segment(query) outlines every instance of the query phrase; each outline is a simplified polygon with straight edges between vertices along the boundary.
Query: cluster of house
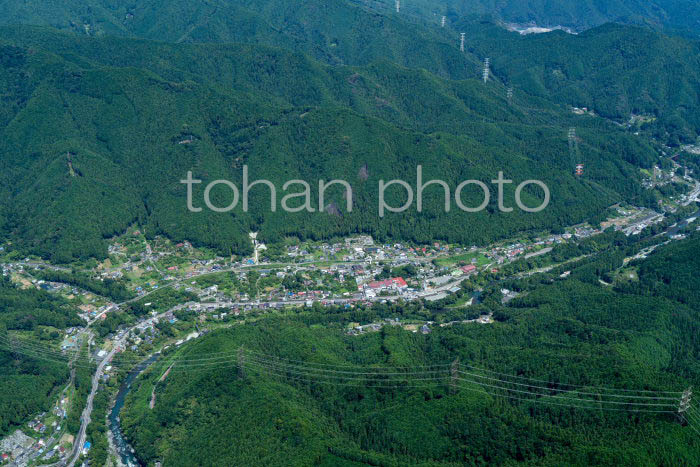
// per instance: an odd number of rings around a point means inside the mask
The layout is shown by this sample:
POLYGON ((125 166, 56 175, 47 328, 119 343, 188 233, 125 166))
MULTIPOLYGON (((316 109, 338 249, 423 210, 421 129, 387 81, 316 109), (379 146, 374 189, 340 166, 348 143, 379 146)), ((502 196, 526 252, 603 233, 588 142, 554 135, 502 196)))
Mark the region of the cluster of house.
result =
POLYGON ((579 227, 575 229, 575 233, 574 235, 578 238, 587 238, 601 232, 591 227, 579 227))
MULTIPOLYGON (((62 445, 45 452, 47 445, 52 445, 58 432, 62 429, 56 420, 50 424, 55 430, 54 434, 46 441, 43 437, 38 439, 32 438, 19 429, 0 441, 0 459, 2 463, 12 461, 16 465, 26 465, 35 458, 43 454, 43 459, 49 459, 53 457, 57 454, 64 456, 66 452, 65 447, 62 445)), ((35 432, 37 436, 42 436, 47 432, 48 428, 41 420, 47 413, 42 413, 36 418, 27 423, 28 428, 35 432)), ((57 407, 53 412, 65 419, 65 411, 57 407)))
POLYGON ((116 270, 112 271, 106 271, 100 274, 100 277, 110 279, 116 280, 120 279, 124 276, 124 272, 121 270, 116 270))
POLYGON ((325 299, 329 297, 329 293, 321 290, 312 290, 308 291, 287 292, 288 299, 293 300, 307 300, 316 301, 325 299))
MULTIPOLYGON (((299 268, 319 271, 333 276, 333 281, 345 282, 349 278, 354 279, 358 287, 358 294, 345 293, 348 299, 352 298, 356 300, 372 299, 384 292, 393 292, 400 294, 413 292, 406 283, 392 281, 375 281, 374 279, 383 269, 376 261, 385 261, 395 267, 412 263, 426 279, 442 273, 431 264, 418 261, 418 257, 442 256, 451 253, 458 254, 466 249, 450 247, 437 242, 430 246, 420 247, 411 247, 398 243, 377 246, 371 236, 358 236, 348 238, 339 243, 301 246, 295 245, 287 247, 287 256, 294 258, 302 257, 304 261, 295 269, 289 266, 283 271, 274 271, 278 278, 284 278, 287 274, 299 272, 299 268), (319 259, 319 250, 323 259, 340 259, 335 256, 342 252, 344 258, 348 263, 317 267, 311 263, 304 267, 303 262, 319 259), (353 260, 357 264, 349 264, 353 260)), ((270 302, 269 306, 274 306, 274 301, 322 301, 332 299, 331 292, 323 290, 314 290, 307 292, 291 292, 281 289, 269 293, 265 300, 270 302)), ((186 278, 222 270, 222 257, 208 260, 191 259, 191 266, 184 276, 186 278)), ((230 301, 229 297, 213 286, 198 292, 200 300, 218 302, 230 301)), ((324 287, 320 278, 317 285, 311 281, 305 281, 304 285, 308 288, 315 287, 324 287)), ((243 293, 231 298, 240 302, 247 302, 250 298, 243 293)), ((454 275, 473 274, 475 270, 467 269, 457 270, 454 275)), ((163 254, 147 252, 141 258, 155 257, 163 254)), ((262 269, 258 271, 263 278, 273 272, 262 269)), ((191 245, 184 243, 175 246, 184 249, 191 249, 191 245)), ((121 251, 122 247, 115 243, 111 251, 121 251)), ((146 290, 137 286, 136 292, 143 295, 146 290)), ((245 272, 240 272, 240 280, 245 280, 245 272)), ((194 291, 196 287, 186 287, 186 291, 194 291)), ((239 266, 243 263, 231 263, 231 266, 239 266)), ((99 317, 100 310, 93 310, 99 317)), ((172 265, 172 273, 178 268, 172 265)), ((152 282, 151 287, 156 288, 157 284, 152 282)), ((165 279, 176 279, 168 275, 165 279)))
POLYGON ((338 243, 330 244, 324 243, 317 247, 292 245, 287 248, 287 256, 298 260, 302 258, 308 261, 314 259, 314 248, 321 252, 321 256, 326 259, 342 253, 346 261, 408 261, 412 257, 427 257, 443 255, 450 252, 458 254, 468 250, 458 247, 453 249, 448 245, 437 242, 428 246, 413 247, 400 243, 376 245, 371 236, 357 236, 344 239, 344 243, 338 243))
MULTIPOLYGON (((121 352, 126 348, 136 351, 141 344, 152 344, 160 333, 158 329, 155 325, 159 322, 159 318, 154 316, 139 323, 131 330, 122 329, 116 332, 116 335, 110 335, 106 337, 113 339, 115 342, 120 341, 126 336, 126 342, 124 347, 118 347, 116 352, 121 352)), ((105 358, 108 353, 104 350, 99 350, 95 355, 98 360, 105 358)), ((177 320, 172 313, 168 313, 164 318, 172 323, 176 322, 177 320)), ((109 370, 108 369, 112 367, 106 367, 106 374, 109 370)))
POLYGON ((406 263, 417 258, 435 258, 452 254, 460 254, 467 251, 475 251, 477 247, 466 249, 459 247, 450 247, 449 245, 436 242, 429 246, 412 247, 399 243, 367 247, 360 249, 356 247, 354 251, 356 261, 357 260, 385 261, 402 262, 406 263))
MULTIPOLYGON (((149 263, 158 261, 163 257, 168 256, 171 252, 162 251, 154 252, 148 246, 147 249, 139 254, 138 259, 133 261, 130 257, 121 265, 118 268, 106 271, 102 271, 99 275, 103 278, 119 279, 126 273, 134 271, 138 268, 142 268, 147 272, 154 271, 154 267, 149 263)), ((186 274, 186 277, 191 277, 195 275, 211 272, 215 272, 222 267, 214 263, 223 261, 223 258, 216 258, 211 260, 201 260, 193 259, 190 263, 193 269, 186 274)), ((114 243, 108 246, 109 254, 117 254, 126 255, 126 249, 119 243, 114 243)), ((178 270, 179 266, 169 266, 163 271, 167 274, 162 278, 169 281, 177 279, 174 275, 178 270)), ((192 245, 188 242, 183 242, 176 245, 177 249, 188 251, 192 251, 192 245)), ((143 287, 139 287, 135 290, 140 294, 145 293, 143 287)), ((156 289, 158 284, 150 283, 146 284, 156 289)))
POLYGON ((431 321, 421 324, 417 324, 413 323, 407 324, 402 323, 398 318, 389 318, 384 321, 362 325, 358 323, 351 323, 347 332, 348 335, 355 336, 367 333, 368 332, 376 332, 381 330, 385 326, 400 326, 404 329, 415 333, 419 332, 423 334, 428 334, 432 332, 430 326, 435 323, 431 321))
POLYGON ((61 349, 63 352, 76 350, 78 346, 77 337, 73 335, 69 335, 67 332, 61 344, 61 349))
POLYGON ((582 108, 576 107, 572 107, 571 109, 572 113, 576 114, 577 115, 583 115, 587 114, 593 116, 595 116, 595 112, 587 107, 580 107, 582 108))
POLYGON ((370 298, 375 297, 383 292, 387 292, 400 293, 409 288, 406 282, 401 276, 384 280, 370 282, 358 287, 358 291, 363 292, 366 297, 370 298))
POLYGON ((646 211, 640 215, 634 220, 624 227, 616 227, 617 230, 621 230, 627 236, 640 234, 643 230, 652 225, 662 222, 665 218, 663 214, 659 214, 652 211, 646 211))
POLYGON ((0 441, 0 455, 3 462, 13 460, 18 463, 25 459, 30 454, 35 443, 34 439, 28 436, 19 429, 0 441))
MULTIPOLYGON (((47 429, 47 427, 37 419, 36 419, 29 422, 28 423, 29 428, 33 429, 36 433, 43 434, 47 429)), ((40 418, 46 415, 45 413, 42 413, 39 418, 40 418)))
MULTIPOLYGON (((574 237, 574 234, 569 233, 550 235, 549 237, 536 239, 533 243, 526 244, 522 243, 516 243, 501 247, 493 248, 485 255, 498 264, 502 264, 509 260, 513 260, 523 255, 529 256, 533 256, 544 249, 564 242, 574 237)), ((576 237, 584 237, 592 235, 595 231, 592 229, 582 227, 577 230, 576 237)))
POLYGON ((108 303, 108 304, 96 307, 95 305, 91 304, 84 304, 77 307, 83 312, 78 315, 85 320, 89 321, 96 318, 105 319, 108 313, 118 311, 119 307, 113 303, 108 303))
POLYGON ((505 304, 517 297, 519 295, 518 292, 513 291, 503 288, 505 289, 501 289, 502 298, 501 301, 504 305, 505 304))

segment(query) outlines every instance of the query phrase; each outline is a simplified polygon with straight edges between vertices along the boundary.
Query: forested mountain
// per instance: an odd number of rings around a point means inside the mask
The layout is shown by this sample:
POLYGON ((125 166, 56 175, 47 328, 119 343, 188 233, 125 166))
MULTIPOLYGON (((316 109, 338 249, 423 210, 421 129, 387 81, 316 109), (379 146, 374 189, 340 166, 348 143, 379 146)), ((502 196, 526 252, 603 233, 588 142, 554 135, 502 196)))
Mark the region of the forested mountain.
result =
POLYGON ((468 39, 469 50, 480 56, 490 56, 495 74, 514 86, 537 96, 545 96, 560 103, 589 108, 602 116, 624 122, 633 114, 651 115, 658 120, 653 124, 656 137, 676 145, 681 141, 694 142, 700 131, 700 115, 697 110, 700 106, 700 43, 662 35, 647 29, 609 24, 574 36, 560 31, 547 34, 521 36, 485 24, 474 28, 468 39))
MULTIPOLYGON (((483 242, 524 230, 575 223, 621 197, 645 203, 635 166, 649 166, 655 158, 650 146, 603 121, 570 115, 569 111, 523 94, 509 106, 502 85, 471 80, 447 82, 425 71, 410 70, 388 63, 349 68, 323 66, 303 56, 258 46, 168 45, 121 39, 85 39, 34 29, 10 30, 5 35, 10 43, 1 49, 4 98, 0 147, 6 191, 5 233, 22 247, 62 261, 86 255, 104 255, 103 237, 119 233, 132 222, 143 222, 151 233, 159 232, 219 248, 223 252, 245 252, 249 247, 247 231, 261 229, 266 239, 274 240, 286 235, 321 237, 364 230, 381 238, 407 238, 423 241, 439 238, 468 242, 483 242), (494 195, 489 208, 482 213, 440 212, 444 202, 435 190, 427 195, 426 215, 416 217, 413 210, 384 222, 377 215, 377 181, 398 178, 413 182, 417 164, 425 165, 425 178, 439 176, 455 188, 461 181, 476 178, 489 183, 501 169, 519 180, 542 179, 552 189, 552 204, 543 214, 499 213, 494 195), (242 165, 249 165, 252 176, 272 180, 280 190, 287 179, 349 179, 357 202, 352 213, 346 211, 342 192, 330 190, 327 200, 342 208, 342 214, 269 213, 269 196, 261 190, 252 200, 249 214, 188 213, 184 186, 179 182, 190 169, 202 180, 228 179, 240 186, 242 165), (565 136, 569 125, 577 125, 591 176, 583 180, 574 179, 565 136), (456 228, 468 221, 472 229, 456 228)), ((465 203, 475 207, 483 198, 478 189, 464 194, 465 203)), ((526 193, 526 204, 537 207, 542 192, 526 193)), ((222 207, 230 201, 223 191, 213 195, 222 207)), ((393 205, 400 205, 401 192, 388 192, 393 205)), ((505 199, 512 199, 512 184, 505 199)))
MULTIPOLYGON (((89 422, 80 413, 94 381, 105 381, 104 365, 113 366, 107 384, 95 385, 88 439, 95 441, 89 462, 107 457, 104 416, 124 370, 149 353, 155 362, 134 384, 121 417, 124 431, 144 465, 383 465, 700 465, 700 441, 678 415, 682 390, 700 383, 700 231, 679 242, 660 232, 692 207, 666 210, 663 222, 628 238, 614 228, 583 240, 577 223, 601 223, 615 204, 636 206, 625 222, 644 222, 636 207, 659 207, 658 193, 679 194, 687 184, 651 188, 643 178, 660 164, 666 183, 675 152, 700 136, 700 11, 695 0, 402 0, 399 12, 392 0, 0 0, 0 245, 8 260, 34 254, 54 263, 72 263, 69 272, 42 270, 28 278, 63 282, 105 298, 67 298, 13 285, 11 278, 0 276, 0 436, 47 409, 60 388, 70 386, 71 408, 60 432, 75 434, 89 422), (411 266, 379 263, 379 280, 412 270, 401 298, 355 294, 355 276, 361 292, 365 279, 355 259, 343 261, 354 273, 329 276, 289 261, 272 272, 238 266, 252 250, 250 232, 269 245, 272 262, 284 257, 282 241, 331 239, 369 233, 377 242, 443 243, 487 246, 473 254, 479 272, 417 293, 418 282, 449 277, 446 256, 411 256, 411 266), (438 178, 449 186, 449 210, 439 185, 425 188, 421 213, 416 198, 407 211, 379 216, 379 182, 400 179, 416 190, 417 166, 423 166, 423 182, 438 178), (533 214, 515 206, 516 186, 527 179, 543 181, 551 195, 547 209, 533 214), (477 179, 490 189, 484 210, 466 214, 455 201, 456 186, 477 179), (509 261, 519 248, 494 246, 496 240, 541 237, 576 224, 578 234, 540 242, 520 260, 509 261), (213 289, 218 303, 239 299, 247 305, 216 315, 194 312, 193 299, 207 308, 213 289), (230 213, 204 207, 205 192, 219 209, 232 203, 232 191, 220 184, 210 192, 204 188, 216 179, 230 181, 239 189, 238 206, 230 213), (563 26, 576 31, 521 35, 505 23, 563 26), (87 326, 74 335, 81 354, 52 354, 71 326, 87 326), (72 303, 99 306, 94 325, 79 319, 72 303), (244 167, 251 181, 265 179, 276 187, 255 186, 244 213, 244 167), (303 205, 299 180, 308 182, 310 212, 288 212, 303 205), (190 174, 201 183, 193 187, 194 212, 188 209, 188 188, 181 182, 190 174), (319 196, 319 181, 346 180, 351 190, 335 185, 319 196), (358 324, 385 323, 378 332, 347 332, 358 324), (90 354, 101 349, 112 353, 96 368, 90 354), (318 285, 328 302, 314 302, 307 290, 318 285), (501 193, 494 181, 501 173, 512 182, 501 193)), ((481 187, 471 184, 462 193, 459 201, 473 209, 485 200, 481 187)), ((520 193, 526 207, 540 206, 546 195, 531 184, 520 193)), ((386 203, 398 208, 408 196, 397 185, 386 192, 386 203)), ((448 258, 464 268, 473 256, 461 250, 448 258)), ((79 438, 73 460, 81 463, 79 438)), ((372 276, 373 256, 363 266, 372 276)))
POLYGON ((587 409, 569 407, 589 395, 612 390, 620 397, 627 390, 673 391, 699 382, 700 326, 696 309, 687 302, 698 287, 698 258, 686 252, 698 250, 698 236, 684 244, 668 246, 639 264, 641 288, 611 288, 586 278, 587 263, 576 266, 568 280, 544 278, 511 306, 488 305, 502 317, 492 325, 471 324, 437 328, 425 336, 388 325, 378 332, 349 337, 342 332, 347 322, 375 320, 382 315, 408 319, 416 307, 409 305, 317 315, 307 312, 290 319, 270 318, 214 333, 187 346, 178 356, 167 355, 140 380, 121 419, 142 461, 183 465, 196 456, 204 465, 216 461, 232 464, 301 465, 337 465, 343 462, 376 465, 461 465, 465 463, 551 465, 694 465, 700 462, 698 439, 690 429, 679 426, 675 415, 613 410, 614 404, 587 409), (473 383, 460 384, 457 394, 450 392, 450 364, 457 355, 473 383), (403 383, 385 374, 383 384, 356 381, 389 366, 407 372, 403 383), (568 389, 556 399, 526 399, 529 385, 568 389), (440 364, 442 380, 425 382, 427 367, 440 364), (160 377, 174 363, 166 379, 160 377), (155 407, 148 407, 155 393, 155 407))
MULTIPOLYGON (((446 76, 462 78, 477 74, 474 68, 464 66, 464 59, 452 42, 440 36, 436 28, 428 28, 389 14, 385 11, 374 11, 349 1, 293 0, 224 0, 191 2, 182 0, 167 2, 150 0, 136 5, 118 2, 108 5, 100 4, 99 0, 93 5, 68 1, 61 14, 46 10, 42 4, 19 6, 21 12, 6 15, 0 24, 48 25, 88 35, 117 35, 143 38, 174 43, 189 42, 210 42, 224 43, 239 42, 278 46, 304 52, 315 58, 331 64, 363 65, 379 60, 388 60, 405 66, 426 68, 446 76)), ((11 5, 10 11, 17 9, 18 5, 11 5)))
MULTIPOLYGON (((31 332, 34 337, 59 338, 58 330, 84 323, 78 317, 75 309, 64 300, 41 290, 33 289, 23 290, 13 285, 7 277, 0 275, 0 388, 0 436, 4 436, 11 428, 15 428, 29 416, 48 409, 50 405, 49 396, 67 380, 69 371, 64 363, 45 359, 40 353, 33 350, 28 351, 25 342, 26 338, 11 338, 7 330, 31 332), (51 336, 52 329, 56 336, 51 336)), ((37 349, 37 341, 33 341, 28 348, 37 349)))
POLYGON ((613 0, 607 1, 585 0, 500 0, 446 0, 442 1, 428 0, 409 0, 403 2, 405 10, 422 14, 447 15, 451 20, 475 14, 490 15, 505 22, 544 27, 553 27, 560 26, 580 31, 611 22, 642 25, 696 37, 700 36, 700 14, 696 0, 613 0))
MULTIPOLYGON (((515 93, 542 97, 566 106, 588 107, 604 117, 624 122, 634 114, 648 114, 657 118, 653 125, 657 137, 675 144, 692 141, 700 132, 700 118, 695 110, 700 104, 700 43, 670 37, 642 28, 608 25, 576 36, 560 32, 522 37, 488 22, 477 22, 464 19, 455 24, 456 30, 467 31, 466 54, 460 55, 457 48, 457 33, 451 30, 425 31, 437 34, 444 43, 439 49, 408 54, 394 50, 383 53, 362 53, 360 58, 346 60, 349 64, 368 63, 399 63, 414 68, 424 68, 440 76, 454 78, 480 78, 482 61, 487 57, 491 59, 491 76, 503 85, 514 87, 515 93)), ((235 63, 239 58, 224 46, 212 48, 218 53, 226 53, 223 64, 214 61, 208 49, 136 42, 130 43, 131 52, 117 50, 118 40, 94 41, 22 28, 3 29, 4 36, 26 46, 33 45, 67 56, 78 53, 108 65, 146 67, 157 73, 176 79, 197 75, 235 86, 246 84, 235 78, 244 73, 254 77, 257 63, 235 63), (177 75, 168 72, 167 68, 177 68, 181 73, 177 75)), ((281 67, 279 56, 299 62, 314 75, 321 66, 301 56, 275 53, 268 66, 281 67)), ((267 85, 266 91, 278 92, 281 87, 296 104, 309 94, 302 90, 296 95, 279 79, 267 85)), ((408 41, 383 28, 380 33, 389 35, 405 46, 423 47, 423 39, 408 41)), ((236 38, 246 42, 265 43, 264 37, 247 36, 236 38)), ((284 48, 308 51, 304 46, 271 42, 284 48)), ((347 38, 353 38, 351 30, 342 42, 352 50, 358 50, 347 38)), ((396 86, 403 82, 387 76, 384 83, 396 86)), ((363 39, 361 43, 376 44, 385 42, 363 39)), ((300 42, 309 45, 313 39, 300 42)), ((475 92, 471 98, 480 99, 475 92)))
POLYGON ((0 24, 47 24, 89 35, 124 35, 170 42, 226 43, 230 42, 269 45, 300 51, 329 64, 364 65, 378 61, 387 61, 413 68, 424 68, 440 76, 460 79, 480 76, 480 61, 489 56, 493 60, 495 77, 536 95, 546 94, 564 104, 587 106, 607 117, 626 120, 633 112, 645 112, 663 116, 659 132, 669 131, 676 138, 693 138, 699 133, 697 117, 688 115, 698 104, 698 60, 700 45, 696 42, 669 38, 648 28, 610 27, 596 29, 578 37, 559 33, 522 38, 516 33, 509 33, 492 19, 478 20, 478 14, 491 12, 515 19, 525 13, 537 19, 541 14, 566 15, 592 26, 620 17, 659 18, 677 17, 695 24, 695 30, 700 32, 700 8, 692 8, 692 1, 678 0, 653 3, 630 0, 611 2, 532 2, 448 1, 445 5, 425 0, 404 3, 405 14, 395 15, 388 2, 299 0, 230 1, 178 2, 147 1, 134 6, 114 2, 92 5, 66 3, 63 14, 53 11, 42 18, 43 7, 27 3, 10 9, 27 9, 26 14, 7 14, 0 24), (466 32, 470 46, 467 54, 459 54, 457 32, 466 32), (446 28, 438 28, 439 9, 449 13, 449 22, 446 28), (71 25, 64 17, 76 17, 71 25), (659 69, 669 71, 662 74, 653 72, 659 69))
MULTIPOLYGON (((624 199, 648 205, 648 195, 639 188, 637 167, 650 167, 656 155, 644 138, 636 138, 602 118, 572 115, 569 105, 586 106, 607 119, 625 121, 635 112, 657 117, 651 127, 662 142, 690 142, 698 133, 698 45, 648 30, 607 25, 574 37, 562 33, 523 38, 488 21, 456 20, 444 29, 433 23, 402 17, 371 3, 269 0, 221 2, 147 2, 128 8, 120 3, 66 3, 64 8, 14 3, 5 17, 6 23, 47 22, 74 33, 25 26, 3 27, 0 78, 3 91, 0 124, 4 205, 0 207, 0 231, 22 248, 62 262, 87 255, 104 256, 103 238, 121 232, 132 222, 144 223, 148 235, 159 233, 216 247, 222 253, 249 251, 248 230, 260 230, 268 242, 289 234, 317 238, 362 231, 380 238, 435 239, 483 243, 524 230, 556 228, 582 220, 605 205, 624 199), (440 199, 431 192, 423 217, 412 211, 383 223, 377 216, 377 181, 398 178, 414 181, 416 164, 425 165, 426 178, 439 175, 453 187, 468 179, 492 180, 501 169, 524 179, 541 179, 552 188, 552 205, 541 214, 498 213, 493 195, 488 210, 480 214, 439 213, 440 199), (345 196, 337 190, 327 200, 333 214, 276 215, 266 212, 264 196, 255 196, 250 214, 192 214, 185 210, 183 178, 189 169, 201 180, 229 179, 240 186, 242 165, 249 165, 253 176, 267 178, 280 187, 289 179, 351 178, 356 212, 340 212, 345 196), (569 155, 565 133, 576 126, 582 155, 575 162, 569 155), (490 82, 480 81, 481 61, 488 56, 493 62, 490 82), (457 30, 468 31, 467 52, 459 53, 457 30), (587 177, 577 180, 571 174, 575 163, 585 163, 587 177), (154 42, 116 36, 135 36, 172 42, 154 42), (514 87, 514 99, 507 100, 507 87, 514 87), (81 16, 72 27, 65 18, 81 16)), ((541 192, 526 190, 530 205, 536 205, 541 192)), ((395 206, 402 200, 398 189, 388 195, 395 206)), ((478 206, 477 189, 464 196, 478 206)), ((222 206, 228 198, 215 190, 214 196, 222 206)))
MULTIPOLYGON (((5 13, 0 20, 0 24, 23 24, 46 25, 91 34, 133 34, 145 37, 170 40, 211 39, 230 41, 233 37, 251 33, 290 37, 297 35, 302 29, 281 28, 277 20, 291 14, 308 21, 323 8, 325 14, 330 8, 339 14, 329 17, 344 20, 368 13, 386 14, 394 11, 394 0, 349 0, 323 4, 315 0, 295 2, 276 0, 208 0, 161 2, 154 0, 146 0, 138 3, 121 0, 66 0, 59 3, 30 0, 17 1, 3 0, 0 5, 5 13)), ((519 0, 402 0, 402 11, 415 22, 436 23, 443 14, 451 21, 468 16, 487 15, 506 22, 537 25, 546 27, 563 26, 579 31, 610 22, 646 25, 696 37, 700 34, 700 15, 695 0, 612 0, 604 2, 593 0, 533 0, 526 2, 519 0)))

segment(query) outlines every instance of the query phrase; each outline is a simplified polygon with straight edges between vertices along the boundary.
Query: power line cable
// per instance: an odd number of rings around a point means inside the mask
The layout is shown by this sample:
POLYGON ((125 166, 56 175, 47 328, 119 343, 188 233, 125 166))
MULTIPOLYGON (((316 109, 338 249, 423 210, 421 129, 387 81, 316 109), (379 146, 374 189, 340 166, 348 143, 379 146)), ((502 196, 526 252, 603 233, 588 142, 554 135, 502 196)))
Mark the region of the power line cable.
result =
POLYGON ((632 405, 641 406, 675 407, 675 404, 663 403, 664 404, 650 403, 639 403, 615 401, 606 401, 591 399, 585 399, 568 397, 564 397, 560 395, 550 395, 515 389, 502 387, 497 385, 492 385, 467 379, 460 378, 459 380, 485 387, 494 388, 517 393, 550 398, 579 401, 590 402, 598 404, 632 405))
MULTIPOLYGON (((508 399, 524 401, 564 407, 594 410, 613 411, 639 413, 675 413, 671 410, 657 410, 635 409, 627 409, 604 407, 598 407, 584 406, 573 404, 563 404, 547 400, 525 398, 504 394, 495 393, 480 389, 460 385, 461 388, 471 391, 496 397, 503 397, 508 399)), ((275 372, 268 369, 267 374, 284 378, 303 381, 311 383, 327 384, 345 386, 358 386, 353 384, 342 383, 335 381, 319 381, 312 378, 304 377, 293 377, 275 372)), ((413 387, 405 384, 394 386, 385 386, 388 387, 413 387)), ((253 369, 260 369, 260 367, 254 367, 253 369)), ((418 386, 421 387, 429 387, 427 386, 418 386)))
MULTIPOLYGON (((609 401, 585 399, 547 395, 530 391, 524 391, 495 385, 491 385, 463 378, 458 380, 486 387, 535 396, 542 397, 556 398, 601 404, 609 404, 648 407, 669 407, 676 406, 668 403, 661 404, 641 402, 631 402, 609 401)), ((329 375, 325 375, 314 372, 311 373, 287 368, 273 365, 274 363, 267 362, 253 361, 262 367, 279 372, 285 371, 289 373, 312 377, 317 377, 341 379, 365 380, 368 378, 354 378, 346 376, 329 375)), ((449 375, 433 377, 432 379, 447 379, 449 375)))
POLYGON ((621 394, 607 394, 583 392, 578 390, 572 390, 552 388, 508 381, 476 374, 459 370, 458 371, 462 374, 484 379, 525 387, 528 387, 550 391, 559 392, 576 393, 581 395, 585 395, 607 397, 630 398, 638 399, 669 400, 678 401, 680 398, 668 397, 664 396, 660 397, 654 396, 640 396, 621 394))
MULTIPOLYGON (((398 372, 388 372, 389 368, 373 368, 373 372, 349 371, 321 369, 303 365, 292 365, 284 363, 278 359, 271 360, 253 357, 260 364, 266 364, 280 370, 288 369, 299 374, 310 376, 323 376, 324 372, 338 374, 346 374, 356 376, 363 376, 363 378, 355 378, 359 380, 368 380, 372 377, 391 376, 411 376, 441 373, 440 369, 417 372, 404 371, 398 372), (377 373, 377 369, 382 370, 377 373)), ((593 395, 601 397, 621 397, 658 400, 662 399, 674 400, 674 398, 647 396, 638 396, 614 394, 597 394, 577 392, 582 395, 593 395)), ((208 363, 192 363, 179 361, 175 368, 179 371, 196 367, 210 367, 224 362, 208 363)), ((492 388, 544 397, 558 397, 531 391, 521 391, 496 385, 484 385, 492 388)), ((459 372, 473 377, 487 379, 507 384, 530 387, 521 383, 491 378, 467 372, 459 372)), ((573 398, 574 400, 585 401, 597 403, 614 403, 616 402, 573 398)), ((665 406, 668 404, 628 403, 617 403, 625 405, 648 405, 665 406)), ((555 388, 547 388, 539 386, 531 386, 538 389, 543 389, 548 391, 563 392, 563 390, 555 388)), ((75 366, 93 369, 96 364, 84 365, 74 362, 75 366)), ((436 368, 445 367, 449 365, 437 365, 433 366, 421 366, 421 368, 436 368)), ((64 355, 58 362, 62 363, 68 363, 64 355)), ((483 383, 464 379, 483 386, 483 383)), ((228 360, 224 363, 234 364, 232 360, 228 360)), ((259 355, 265 355, 258 352, 249 352, 259 355)), ((119 362, 113 362, 113 368, 119 362)), ((565 398, 571 400, 572 398, 565 398)))
POLYGON ((592 389, 611 390, 625 392, 644 392, 655 393, 678 394, 682 394, 682 391, 667 391, 645 390, 634 390, 619 388, 611 388, 592 386, 578 384, 560 383, 553 383, 550 381, 514 375, 511 375, 473 366, 465 363, 461 363, 462 366, 475 370, 516 379, 528 381, 533 381, 539 383, 548 383, 557 384, 560 386, 576 387, 592 389))
MULTIPOLYGON (((700 436, 700 430, 699 430, 691 424, 691 422, 684 416, 686 415, 682 415, 686 422, 688 427, 689 427, 694 431, 700 436)), ((700 424, 699 425, 700 427, 700 424)))

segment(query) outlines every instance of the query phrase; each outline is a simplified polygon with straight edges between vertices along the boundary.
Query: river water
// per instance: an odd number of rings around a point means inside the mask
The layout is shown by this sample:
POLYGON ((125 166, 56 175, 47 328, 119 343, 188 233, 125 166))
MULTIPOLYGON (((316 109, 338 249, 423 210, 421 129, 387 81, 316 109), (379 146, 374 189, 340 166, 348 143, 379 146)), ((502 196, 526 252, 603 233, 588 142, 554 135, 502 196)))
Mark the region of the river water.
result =
POLYGON ((114 405, 108 417, 109 424, 109 428, 112 434, 115 446, 123 464, 129 466, 139 466, 140 464, 133 453, 133 450, 124 437, 120 427, 119 413, 123 406, 126 398, 131 389, 131 386, 135 379, 159 357, 159 353, 154 355, 142 362, 130 372, 118 391, 114 405))

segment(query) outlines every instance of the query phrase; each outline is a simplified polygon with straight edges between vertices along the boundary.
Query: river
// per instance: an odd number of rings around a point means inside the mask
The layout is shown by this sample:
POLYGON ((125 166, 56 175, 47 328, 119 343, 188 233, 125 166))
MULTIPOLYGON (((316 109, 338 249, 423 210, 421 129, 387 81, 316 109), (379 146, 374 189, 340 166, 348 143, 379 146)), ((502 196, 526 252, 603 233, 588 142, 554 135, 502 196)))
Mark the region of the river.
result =
POLYGON ((133 453, 133 450, 126 440, 121 432, 119 414, 124 404, 126 397, 131 390, 131 386, 135 379, 159 357, 158 352, 146 360, 137 365, 128 375, 126 379, 122 384, 117 394, 114 405, 108 417, 109 425, 115 446, 123 464, 129 466, 136 466, 141 465, 133 453))

